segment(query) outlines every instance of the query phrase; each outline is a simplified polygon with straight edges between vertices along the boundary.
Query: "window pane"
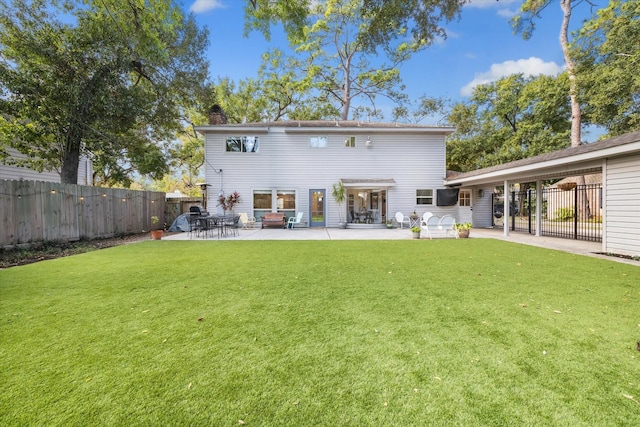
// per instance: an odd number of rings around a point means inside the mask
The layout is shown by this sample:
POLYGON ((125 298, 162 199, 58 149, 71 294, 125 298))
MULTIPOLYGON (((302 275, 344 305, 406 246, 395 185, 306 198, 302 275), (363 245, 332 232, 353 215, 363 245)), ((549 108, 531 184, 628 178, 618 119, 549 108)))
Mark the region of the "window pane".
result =
POLYGON ((356 141, 356 137, 354 136, 350 136, 352 137, 347 137, 345 140, 345 147, 354 148, 355 146, 356 141))
POLYGON ((468 190, 460 190, 459 195, 459 206, 464 206, 466 207, 471 206, 471 192, 468 190))
POLYGON ((295 210, 295 191, 289 190, 277 190, 277 204, 278 210, 295 210))
POLYGON ((242 144, 243 152, 258 152, 259 144, 259 138, 255 136, 246 136, 242 137, 242 144))
POLYGON ((226 142, 226 151, 229 152, 239 152, 242 150, 242 146, 241 139, 240 137, 227 137, 226 142))
POLYGON ((313 148, 323 148, 327 147, 327 137, 325 136, 318 136, 316 137, 311 137, 310 140, 310 147, 313 148))
POLYGON ((248 152, 257 153, 259 150, 259 138, 255 136, 235 136, 231 137, 227 137, 226 142, 226 152, 248 152))
POLYGON ((416 191, 416 204, 421 205, 432 205, 433 203, 433 189, 419 189, 417 190, 416 191))
MULTIPOLYGON (((254 200, 253 205, 254 209, 266 209, 271 210, 271 200, 272 198, 270 190, 259 190, 254 192, 253 196, 254 200)), ((257 219, 257 215, 256 216, 257 219)))

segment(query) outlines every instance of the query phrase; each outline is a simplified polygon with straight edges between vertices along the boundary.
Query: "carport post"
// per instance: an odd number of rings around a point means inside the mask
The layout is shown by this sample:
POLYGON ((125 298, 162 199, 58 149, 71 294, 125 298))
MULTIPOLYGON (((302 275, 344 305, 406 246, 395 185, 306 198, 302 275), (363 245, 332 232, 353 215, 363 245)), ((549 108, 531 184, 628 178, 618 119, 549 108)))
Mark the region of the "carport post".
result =
POLYGON ((504 182, 504 191, 503 214, 503 230, 504 236, 509 236, 509 219, 510 211, 509 188, 509 184, 506 179, 504 182))
POLYGON ((536 218, 536 236, 539 237, 542 235, 542 206, 543 202, 542 197, 543 197, 542 184, 542 180, 537 180, 536 183, 536 214, 535 212, 536 218))

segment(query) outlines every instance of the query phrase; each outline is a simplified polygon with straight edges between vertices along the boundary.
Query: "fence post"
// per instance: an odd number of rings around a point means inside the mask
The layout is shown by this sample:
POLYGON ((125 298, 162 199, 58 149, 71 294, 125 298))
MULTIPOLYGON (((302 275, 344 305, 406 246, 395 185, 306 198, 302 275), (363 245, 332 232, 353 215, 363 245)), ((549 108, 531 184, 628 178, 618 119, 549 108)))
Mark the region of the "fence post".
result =
POLYGON ((578 188, 581 186, 576 186, 574 189, 574 210, 573 221, 574 223, 573 238, 577 240, 578 236, 578 213, 582 207, 578 206, 578 188))

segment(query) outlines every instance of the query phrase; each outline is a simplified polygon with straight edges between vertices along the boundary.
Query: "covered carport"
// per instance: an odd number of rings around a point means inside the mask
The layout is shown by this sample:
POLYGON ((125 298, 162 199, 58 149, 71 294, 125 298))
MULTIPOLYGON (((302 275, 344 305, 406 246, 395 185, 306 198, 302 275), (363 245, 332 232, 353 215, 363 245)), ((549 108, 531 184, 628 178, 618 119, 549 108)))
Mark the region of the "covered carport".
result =
MULTIPOLYGON (((448 177, 444 184, 451 187, 467 187, 480 194, 486 193, 495 187, 503 185, 505 190, 504 206, 509 206, 509 189, 513 184, 527 182, 535 183, 537 200, 542 200, 542 191, 543 181, 597 173, 602 173, 602 252, 640 257, 640 131, 627 134, 593 143, 570 148, 508 163, 448 177)), ((485 199, 484 207, 481 203, 478 210, 474 210, 473 226, 485 226, 493 214, 485 199)), ((540 236, 542 225, 542 203, 535 203, 536 236, 540 236)), ((503 234, 509 236, 509 223, 503 220, 503 234)))

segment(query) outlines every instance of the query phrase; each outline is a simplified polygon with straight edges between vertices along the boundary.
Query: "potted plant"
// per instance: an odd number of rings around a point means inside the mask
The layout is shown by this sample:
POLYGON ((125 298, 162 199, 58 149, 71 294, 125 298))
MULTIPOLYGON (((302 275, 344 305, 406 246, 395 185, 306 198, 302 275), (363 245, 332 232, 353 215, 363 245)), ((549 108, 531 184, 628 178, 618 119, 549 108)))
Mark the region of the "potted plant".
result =
POLYGON ((393 221, 391 220, 387 220, 386 222, 386 226, 388 229, 392 229, 393 227, 393 221))
POLYGON ((414 226, 410 229, 411 231, 414 239, 420 239, 420 235, 421 229, 419 226, 414 226))
MULTIPOLYGON (((161 229, 155 229, 150 231, 153 239, 155 240, 159 240, 161 239, 163 234, 163 230, 161 229)), ((158 216, 153 215, 151 218, 152 225, 155 227, 159 220, 158 216)))
POLYGON ((339 225, 338 223, 339 228, 345 229, 347 225, 346 221, 343 218, 343 210, 341 206, 345 201, 345 189, 341 181, 333 184, 333 190, 332 195, 334 198, 339 209, 338 211, 339 215, 339 225))
POLYGON ((462 238, 467 238, 469 237, 470 229, 473 225, 469 222, 464 222, 466 223, 458 223, 454 225, 454 227, 458 233, 459 237, 462 238))
POLYGON ((218 206, 222 207, 224 212, 231 211, 233 214, 234 206, 241 202, 241 198, 238 192, 234 191, 233 193, 226 197, 222 193, 218 199, 218 206))

